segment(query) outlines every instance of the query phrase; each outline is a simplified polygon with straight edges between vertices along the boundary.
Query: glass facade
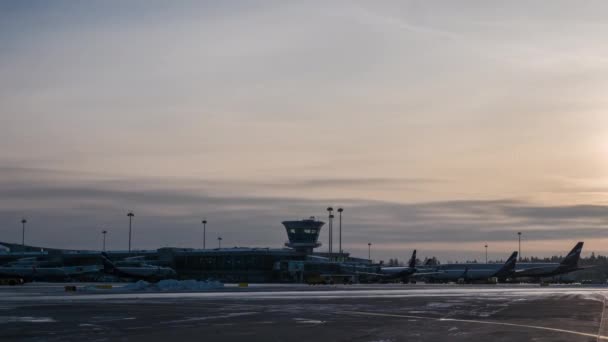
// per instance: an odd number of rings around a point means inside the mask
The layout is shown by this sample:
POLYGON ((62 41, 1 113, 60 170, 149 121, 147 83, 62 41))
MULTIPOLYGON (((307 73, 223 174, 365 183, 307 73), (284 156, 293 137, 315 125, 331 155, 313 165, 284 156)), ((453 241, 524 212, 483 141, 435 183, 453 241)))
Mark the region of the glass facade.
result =
POLYGON ((283 224, 285 227, 289 241, 285 245, 296 250, 298 252, 308 254, 312 253, 313 249, 321 245, 318 241, 321 228, 324 224, 324 222, 311 219, 304 219, 306 220, 292 221, 284 221, 283 224))

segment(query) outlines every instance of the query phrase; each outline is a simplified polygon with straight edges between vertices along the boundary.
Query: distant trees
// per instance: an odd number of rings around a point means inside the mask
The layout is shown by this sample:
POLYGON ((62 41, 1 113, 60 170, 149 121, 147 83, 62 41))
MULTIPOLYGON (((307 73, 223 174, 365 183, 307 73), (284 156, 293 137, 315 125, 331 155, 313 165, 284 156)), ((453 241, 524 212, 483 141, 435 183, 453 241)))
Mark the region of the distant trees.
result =
POLYGON ((401 266, 401 265, 398 259, 396 258, 390 258, 387 265, 390 267, 392 267, 401 266))
MULTIPOLYGON (((440 264, 439 260, 435 257, 434 256, 430 258, 426 257, 422 260, 417 258, 416 261, 416 265, 422 265, 433 266, 438 265, 440 264)), ((387 266, 392 267, 403 266, 407 266, 405 261, 401 261, 397 258, 389 258, 387 265, 387 266)))
POLYGON ((435 266, 440 264, 439 260, 435 257, 434 256, 430 258, 426 257, 425 256, 424 262, 423 260, 422 265, 431 266, 435 266))

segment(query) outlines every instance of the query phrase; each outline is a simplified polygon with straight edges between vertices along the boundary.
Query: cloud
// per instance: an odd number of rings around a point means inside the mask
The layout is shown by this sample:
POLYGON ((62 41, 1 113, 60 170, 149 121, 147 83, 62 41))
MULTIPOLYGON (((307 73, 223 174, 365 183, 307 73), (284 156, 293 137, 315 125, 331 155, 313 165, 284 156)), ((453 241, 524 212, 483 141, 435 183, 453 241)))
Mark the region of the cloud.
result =
POLYGON ((290 186, 296 185, 297 186, 328 187, 343 186, 384 186, 407 185, 412 185, 441 182, 440 180, 423 178, 332 178, 328 179, 314 179, 292 183, 290 186))
MULTIPOLYGON (((531 252, 534 245, 550 240, 567 240, 592 239, 603 233, 608 207, 596 205, 544 206, 513 199, 442 201, 419 203, 400 203, 353 198, 347 199, 319 200, 282 196, 258 196, 252 189, 263 184, 249 184, 241 195, 223 196, 217 194, 217 188, 205 190, 206 181, 200 182, 196 189, 189 189, 179 182, 173 187, 167 181, 160 190, 146 182, 135 184, 127 179, 118 180, 108 183, 92 181, 88 182, 53 181, 30 184, 0 183, 0 232, 3 240, 18 241, 20 232, 18 222, 23 215, 28 218, 27 240, 36 245, 69 248, 97 248, 100 230, 109 229, 113 248, 125 248, 126 211, 135 210, 137 248, 153 248, 164 246, 198 247, 202 238, 200 220, 205 217, 209 222, 210 241, 221 235, 226 245, 281 247, 286 238, 280 222, 287 219, 296 219, 315 215, 324 218, 326 205, 344 206, 344 236, 345 248, 352 247, 355 252, 368 241, 373 241, 377 255, 391 256, 397 244, 403 244, 404 248, 418 244, 452 244, 456 249, 476 243, 513 241, 517 231, 523 231, 531 252)), ((295 182, 295 186, 336 184, 346 187, 360 184, 367 185, 394 181, 382 179, 369 179, 337 181, 315 179, 295 182)), ((327 229, 320 235, 323 242, 327 239, 327 229)))
POLYGON ((139 2, 118 6, 103 2, 78 4, 60 1, 52 4, 0 5, 0 42, 4 48, 0 60, 0 165, 0 239, 19 240, 17 221, 24 215, 31 219, 28 237, 46 245, 95 247, 100 226, 108 226, 121 247, 126 210, 136 210, 140 246, 196 245, 200 218, 205 215, 228 243, 280 246, 285 238, 280 220, 325 214, 326 205, 345 206, 346 243, 352 248, 373 240, 378 251, 393 244, 442 243, 464 251, 479 241, 512 241, 514 232, 523 230, 532 250, 548 239, 597 238, 604 224, 606 158, 604 146, 608 116, 604 115, 608 68, 604 3, 584 6, 559 2, 554 6, 528 5, 523 16, 520 3, 480 4, 401 2, 392 3, 320 2, 249 4, 139 2), (570 184, 567 179, 584 179, 585 187, 570 184))

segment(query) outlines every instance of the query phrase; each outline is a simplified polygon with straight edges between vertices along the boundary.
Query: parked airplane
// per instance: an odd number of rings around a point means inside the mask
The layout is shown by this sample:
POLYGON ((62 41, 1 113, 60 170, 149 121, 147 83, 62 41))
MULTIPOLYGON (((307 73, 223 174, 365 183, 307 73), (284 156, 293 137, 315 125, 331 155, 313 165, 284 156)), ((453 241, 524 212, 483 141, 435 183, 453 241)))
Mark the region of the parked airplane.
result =
POLYGON ((416 255, 417 251, 414 250, 410 259, 408 262, 408 266, 396 266, 380 267, 380 273, 372 273, 358 272, 361 274, 365 274, 377 276, 385 280, 394 280, 399 279, 403 282, 408 282, 412 278, 427 275, 435 274, 437 272, 426 272, 428 268, 433 268, 428 266, 416 267, 416 255))
POLYGON ((579 267, 578 265, 584 242, 578 242, 561 263, 520 263, 515 271, 514 276, 519 278, 526 277, 538 278, 545 277, 549 277, 589 268, 591 267, 579 267))
POLYGON ((71 266, 67 267, 59 266, 51 266, 51 264, 40 262, 34 257, 28 257, 0 266, 0 278, 18 278, 22 279, 26 282, 37 281, 64 281, 70 279, 79 278, 84 276, 96 274, 100 271, 100 267, 96 265, 82 266, 71 266))
POLYGON ((158 281, 164 279, 176 278, 176 272, 172 268, 153 265, 148 264, 140 260, 132 258, 124 262, 119 262, 115 263, 110 260, 105 252, 101 253, 104 268, 102 269, 105 273, 128 279, 152 281, 158 281))
POLYGON ((505 263, 501 265, 497 264, 468 263, 456 264, 449 264, 439 265, 433 268, 434 272, 433 274, 429 274, 426 278, 432 281, 444 282, 457 281, 462 281, 466 282, 473 281, 485 281, 493 278, 497 278, 503 281, 513 276, 515 269, 518 252, 514 251, 505 263))
POLYGON ((416 255, 417 251, 414 250, 409 261, 408 262, 408 266, 395 266, 381 267, 380 271, 382 275, 393 278, 399 278, 403 279, 408 277, 417 272, 416 263, 416 255))

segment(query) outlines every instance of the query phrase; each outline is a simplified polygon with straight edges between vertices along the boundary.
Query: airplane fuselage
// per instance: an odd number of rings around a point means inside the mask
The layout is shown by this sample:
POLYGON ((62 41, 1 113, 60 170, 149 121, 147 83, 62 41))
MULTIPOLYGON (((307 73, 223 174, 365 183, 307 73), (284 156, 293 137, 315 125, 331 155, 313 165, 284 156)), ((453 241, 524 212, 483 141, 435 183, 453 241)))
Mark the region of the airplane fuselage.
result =
POLYGON ((381 269, 381 273, 384 274, 397 277, 400 276, 407 276, 412 274, 416 272, 416 268, 406 267, 401 266, 397 266, 395 267, 382 267, 381 269))
POLYGON ((524 263, 517 266, 514 277, 518 278, 529 277, 536 278, 545 277, 549 277, 553 276, 567 273, 575 271, 579 269, 578 267, 568 267, 564 265, 557 263, 524 263))
POLYGON ((146 265, 140 266, 119 266, 105 272, 122 278, 135 280, 158 281, 163 279, 167 279, 176 277, 176 272, 171 268, 158 266, 146 265))
MULTIPOLYGON (((486 280, 494 276, 503 265, 498 263, 488 264, 473 263, 467 264, 447 264, 438 266, 434 269, 437 273, 430 276, 427 278, 437 281, 458 281, 459 279, 470 280, 486 280)), ((571 272, 578 270, 579 268, 564 267, 558 263, 522 263, 515 266, 515 271, 510 277, 518 278, 519 277, 548 277, 571 272)))
POLYGON ((69 278, 87 275, 96 274, 100 272, 101 268, 97 265, 81 266, 57 267, 41 267, 33 265, 14 265, 10 266, 0 266, 0 277, 17 277, 29 280, 53 280, 58 281, 69 279, 69 278))
POLYGON ((428 278, 433 280, 446 282, 451 281, 457 281, 461 279, 473 281, 486 280, 494 276, 504 264, 446 264, 444 265, 439 265, 434 268, 435 274, 429 276, 428 278))

